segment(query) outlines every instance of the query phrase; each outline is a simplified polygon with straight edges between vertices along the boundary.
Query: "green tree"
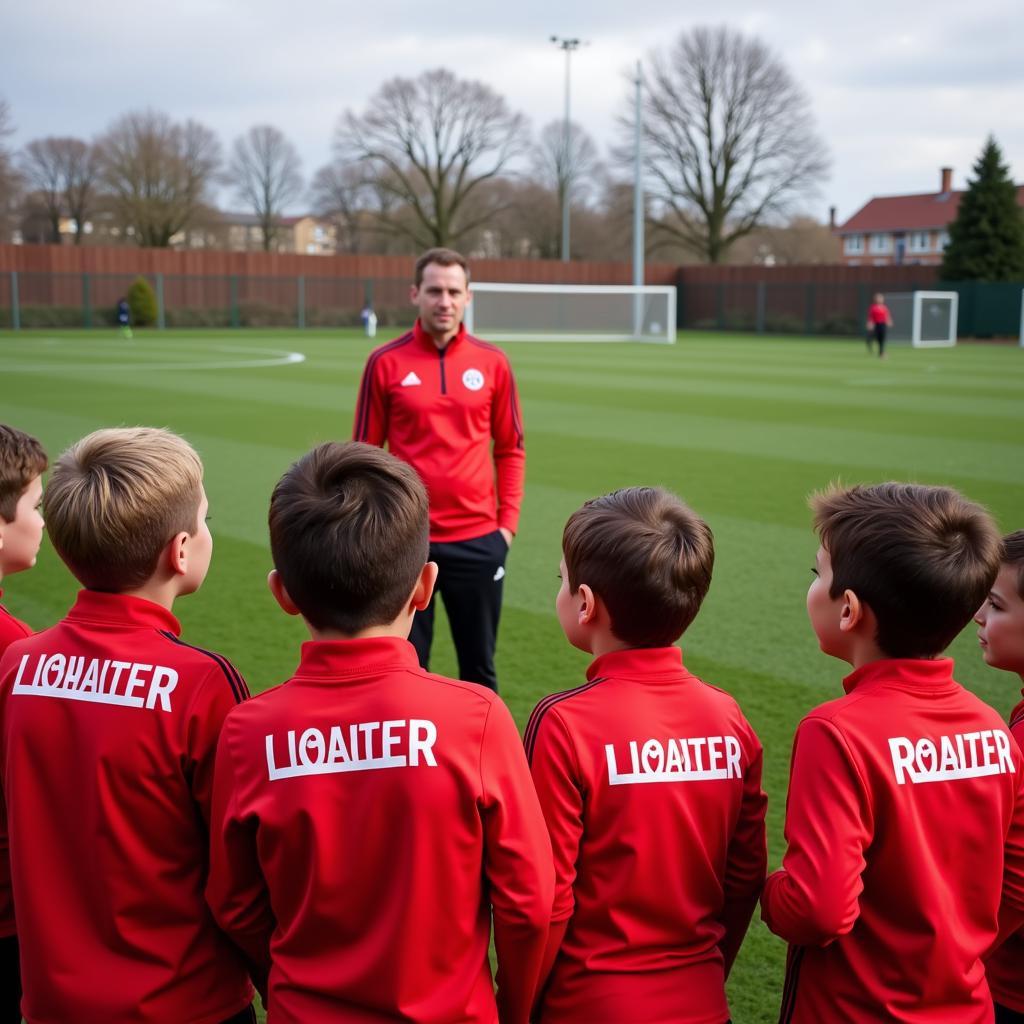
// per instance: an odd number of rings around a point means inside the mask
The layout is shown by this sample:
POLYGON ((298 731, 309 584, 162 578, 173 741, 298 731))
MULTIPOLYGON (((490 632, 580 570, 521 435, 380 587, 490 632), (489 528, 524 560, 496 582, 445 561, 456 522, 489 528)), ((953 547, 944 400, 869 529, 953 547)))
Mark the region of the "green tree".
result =
POLYGON ((148 279, 140 276, 133 282, 128 291, 127 298, 131 316, 131 323, 135 326, 151 326, 156 322, 158 313, 156 295, 148 279))
POLYGON ((944 253, 942 275, 945 280, 1013 281, 1024 278, 1024 214, 1017 200, 1018 189, 1011 179, 1000 149, 994 138, 990 135, 973 169, 974 175, 961 199, 957 216, 949 228, 950 239, 944 253))

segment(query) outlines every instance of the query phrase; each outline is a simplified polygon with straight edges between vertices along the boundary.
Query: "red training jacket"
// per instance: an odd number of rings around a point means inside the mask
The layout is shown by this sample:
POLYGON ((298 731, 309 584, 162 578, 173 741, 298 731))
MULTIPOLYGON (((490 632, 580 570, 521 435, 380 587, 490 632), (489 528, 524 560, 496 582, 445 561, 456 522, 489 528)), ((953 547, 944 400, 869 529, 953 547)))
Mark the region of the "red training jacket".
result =
POLYGON ((243 1010, 252 992, 239 953, 217 929, 204 900, 209 845, 208 826, 217 735, 226 711, 248 695, 243 680, 224 658, 181 643, 176 617, 156 603, 122 595, 82 591, 67 617, 52 628, 13 644, 0 662, 0 766, 10 834, 10 863, 23 975, 22 1013, 31 1024, 168 1024, 215 1024, 243 1010))
POLYGON ((844 679, 845 696, 816 708, 799 724, 794 743, 786 824, 787 849, 781 870, 768 877, 762 897, 762 915, 769 928, 791 944, 781 1018, 782 1022, 926 1022, 991 1024, 991 998, 981 958, 995 941, 1000 898, 1024 909, 1024 770, 1019 749, 995 711, 953 681, 951 659, 931 660, 881 660, 861 667, 844 679))
POLYGON ((383 447, 415 468, 430 494, 430 541, 451 542, 481 537, 501 527, 516 533, 524 486, 525 456, 522 420, 513 373, 505 352, 468 334, 463 324, 444 349, 439 350, 417 321, 412 331, 370 353, 364 372, 355 415, 354 439, 383 447))
POLYGON ((413 645, 394 636, 306 643, 294 678, 237 708, 228 716, 219 746, 215 785, 213 845, 208 899, 220 924, 255 961, 269 967, 269 1023, 324 1021, 357 1024, 402 1020, 428 1024, 492 1024, 498 1017, 488 958, 492 907, 499 968, 497 1004, 503 1024, 526 1024, 545 944, 553 890, 550 846, 515 723, 501 699, 484 687, 434 676, 419 668, 413 645))
MULTIPOLYGON (((8 937, 15 934, 16 930, 10 886, 9 860, 6 829, 0 819, 0 937, 8 937)), ((0 658, 12 642, 32 636, 32 629, 0 605, 0 658)))
POLYGON ((585 686, 543 699, 533 712, 524 739, 551 836, 557 872, 553 922, 570 920, 542 1001, 540 1020, 571 1024, 668 1024, 720 1024, 729 1017, 723 982, 748 926, 766 872, 765 795, 761 788, 762 746, 732 697, 686 671, 679 648, 619 650, 596 658, 589 668, 585 686))
MULTIPOLYGON (((986 972, 990 988, 995 1001, 1010 1009, 1024 1013, 1024 932, 1016 932, 986 960, 986 972)), ((1012 710, 1009 720, 1011 734, 1024 751, 1024 700, 1012 710)))

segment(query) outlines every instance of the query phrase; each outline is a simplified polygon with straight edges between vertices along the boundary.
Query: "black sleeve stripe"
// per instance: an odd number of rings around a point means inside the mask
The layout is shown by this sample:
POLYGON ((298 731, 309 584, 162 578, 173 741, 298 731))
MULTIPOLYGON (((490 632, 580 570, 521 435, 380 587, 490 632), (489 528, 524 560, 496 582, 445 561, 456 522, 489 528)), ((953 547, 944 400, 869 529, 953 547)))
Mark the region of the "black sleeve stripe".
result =
POLYGON ((365 439, 368 428, 370 401, 370 395, 372 388, 373 371, 377 362, 383 354, 409 342, 413 337, 413 331, 408 333, 381 347, 371 354, 365 367, 357 406, 356 423, 357 423, 355 440, 361 441, 365 439))
POLYGON ((517 433, 517 445, 521 450, 524 446, 524 432, 519 410, 518 403, 517 389, 515 380, 510 367, 509 371, 511 379, 510 398, 511 412, 513 423, 517 433))
POLYGON ((164 637, 177 645, 185 647, 207 656, 216 662, 227 680, 237 703, 242 703, 251 696, 244 680, 231 663, 224 657, 215 653, 187 643, 181 640, 172 633, 167 631, 160 631, 164 637))
POLYGON ((780 1016, 780 1024, 788 1024, 792 1019, 795 1010, 796 994, 801 964, 804 954, 804 947, 791 947, 788 952, 786 972, 780 1016))
POLYGON ((557 704, 578 694, 585 692, 604 681, 608 677, 599 677, 574 689, 553 694, 541 700, 535 708, 530 717, 524 736, 524 743, 528 760, 531 764, 537 735, 544 716, 557 704))

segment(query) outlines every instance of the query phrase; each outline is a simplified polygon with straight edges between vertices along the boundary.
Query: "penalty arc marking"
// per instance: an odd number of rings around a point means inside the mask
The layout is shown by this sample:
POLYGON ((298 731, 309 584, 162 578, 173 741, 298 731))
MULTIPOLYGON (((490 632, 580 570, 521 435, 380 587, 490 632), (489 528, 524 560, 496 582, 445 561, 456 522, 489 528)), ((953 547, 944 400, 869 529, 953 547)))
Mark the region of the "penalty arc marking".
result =
MULTIPOLYGON (((204 360, 151 362, 143 360, 132 362, 106 362, 101 358, 92 362, 69 362, 23 363, 4 361, 2 365, 4 373, 60 371, 66 370, 111 372, 124 371, 160 371, 258 368, 300 364, 306 361, 306 355, 301 352, 242 346, 219 345, 210 347, 208 351, 225 354, 258 355, 262 358, 222 359, 213 358, 204 360)), ((123 350, 118 350, 117 354, 123 357, 123 350)))

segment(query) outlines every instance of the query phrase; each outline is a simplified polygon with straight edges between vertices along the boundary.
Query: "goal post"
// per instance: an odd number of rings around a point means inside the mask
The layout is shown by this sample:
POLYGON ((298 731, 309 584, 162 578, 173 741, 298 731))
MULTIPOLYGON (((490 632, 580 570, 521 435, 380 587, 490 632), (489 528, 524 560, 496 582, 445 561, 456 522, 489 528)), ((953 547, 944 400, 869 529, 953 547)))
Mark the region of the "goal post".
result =
POLYGON ((676 291, 675 286, 575 285, 482 282, 469 285, 473 297, 466 309, 465 319, 467 330, 493 341, 553 341, 598 342, 633 341, 670 344, 676 341, 676 291))
POLYGON ((916 291, 886 294, 885 301, 894 321, 888 335, 891 342, 907 342, 916 348, 951 347, 956 345, 959 295, 954 291, 916 291))

